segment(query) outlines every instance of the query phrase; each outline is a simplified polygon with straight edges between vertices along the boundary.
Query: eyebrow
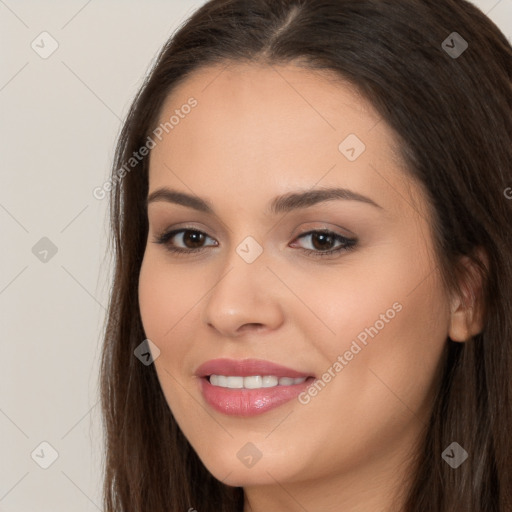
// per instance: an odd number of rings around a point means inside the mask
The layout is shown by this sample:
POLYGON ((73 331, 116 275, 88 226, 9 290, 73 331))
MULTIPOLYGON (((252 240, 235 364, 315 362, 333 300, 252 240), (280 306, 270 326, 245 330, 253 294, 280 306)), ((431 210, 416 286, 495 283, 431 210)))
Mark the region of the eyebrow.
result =
MULTIPOLYGON (((337 200, 347 200, 358 201, 382 209, 382 207, 368 197, 345 188, 324 188, 305 191, 292 192, 287 194, 275 197, 269 205, 267 212, 270 214, 276 215, 298 209, 308 208, 322 202, 337 200)), ((189 207, 204 213, 215 214, 212 204, 207 200, 182 192, 170 189, 166 187, 156 189, 147 198, 147 205, 153 202, 163 201, 189 207)))

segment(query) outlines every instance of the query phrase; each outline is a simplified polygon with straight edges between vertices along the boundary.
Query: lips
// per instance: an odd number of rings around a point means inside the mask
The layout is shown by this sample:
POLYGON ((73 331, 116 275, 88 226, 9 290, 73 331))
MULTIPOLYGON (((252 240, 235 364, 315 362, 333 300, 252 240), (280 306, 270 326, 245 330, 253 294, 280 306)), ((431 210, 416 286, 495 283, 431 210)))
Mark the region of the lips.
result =
POLYGON ((218 412, 230 416, 250 417, 259 415, 289 402, 306 389, 315 378, 311 373, 301 371, 271 362, 259 359, 246 359, 242 360, 226 359, 216 359, 205 362, 197 368, 195 374, 198 378, 198 388, 206 403, 218 412), (272 387, 258 387, 253 389, 230 387, 224 387, 212 384, 209 377, 213 375, 228 377, 239 377, 272 376, 281 379, 287 377, 291 379, 305 378, 305 380, 299 383, 276 385, 272 387))
POLYGON ((303 372, 274 363, 259 359, 250 359, 238 360, 223 358, 208 361, 199 366, 195 373, 199 377, 207 377, 211 375, 238 376, 246 377, 259 375, 263 376, 270 375, 278 377, 288 377, 293 378, 308 377, 312 377, 313 373, 303 372))

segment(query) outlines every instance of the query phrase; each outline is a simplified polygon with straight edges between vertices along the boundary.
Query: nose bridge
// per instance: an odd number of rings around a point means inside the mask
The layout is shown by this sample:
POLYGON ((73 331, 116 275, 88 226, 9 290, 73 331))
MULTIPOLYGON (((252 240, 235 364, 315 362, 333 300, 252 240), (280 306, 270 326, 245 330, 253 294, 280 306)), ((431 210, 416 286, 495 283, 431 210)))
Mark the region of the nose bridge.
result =
POLYGON ((213 326, 225 335, 233 334, 245 324, 260 324, 274 329, 282 319, 280 301, 276 298, 277 290, 271 283, 277 284, 273 275, 267 267, 269 262, 266 253, 261 245, 252 237, 247 237, 231 250, 222 267, 222 272, 205 299, 205 306, 202 314, 204 322, 213 326))

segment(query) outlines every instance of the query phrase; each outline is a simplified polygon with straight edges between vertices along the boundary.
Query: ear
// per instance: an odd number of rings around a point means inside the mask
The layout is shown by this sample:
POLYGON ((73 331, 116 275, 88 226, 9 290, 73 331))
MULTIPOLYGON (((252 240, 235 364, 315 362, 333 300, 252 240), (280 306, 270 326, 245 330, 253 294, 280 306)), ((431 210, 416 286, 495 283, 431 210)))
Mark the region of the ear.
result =
MULTIPOLYGON (((451 311, 448 334, 449 338, 453 341, 460 342, 465 342, 470 340, 474 336, 482 332, 484 327, 485 309, 483 294, 483 287, 482 276, 476 263, 467 256, 462 256, 460 260, 460 265, 462 270, 459 282, 460 289, 460 293, 456 293, 452 298, 451 303, 451 311)), ((485 251, 482 247, 478 247, 475 251, 476 257, 480 259, 488 270, 489 264, 487 255, 485 251)))

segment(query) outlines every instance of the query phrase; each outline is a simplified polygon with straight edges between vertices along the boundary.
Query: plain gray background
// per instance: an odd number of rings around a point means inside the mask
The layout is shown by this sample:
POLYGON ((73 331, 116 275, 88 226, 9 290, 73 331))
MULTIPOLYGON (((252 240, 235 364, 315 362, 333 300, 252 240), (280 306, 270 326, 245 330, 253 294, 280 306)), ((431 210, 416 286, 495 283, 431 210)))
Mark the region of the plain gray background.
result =
MULTIPOLYGON (((99 413, 98 378, 101 339, 110 282, 109 259, 105 258, 107 230, 107 199, 97 200, 91 192, 108 179, 115 141, 130 103, 162 44, 203 1, 199 0, 122 1, 78 0, 55 2, 0 0, 0 45, 3 54, 0 69, 1 166, 0 209, 1 240, 0 305, 1 324, 0 399, 0 512, 56 512, 101 510, 102 433, 99 413)), ((479 0, 474 2, 512 39, 512 0, 479 0)), ((464 32, 464 27, 453 27, 453 31, 464 32)))

